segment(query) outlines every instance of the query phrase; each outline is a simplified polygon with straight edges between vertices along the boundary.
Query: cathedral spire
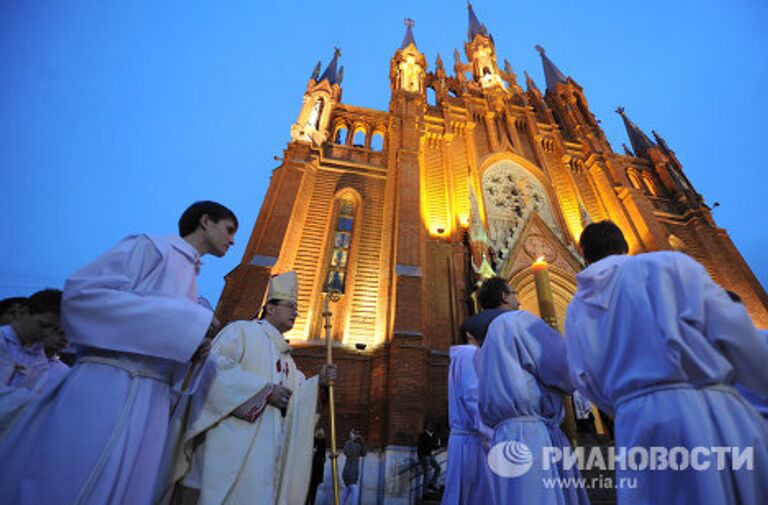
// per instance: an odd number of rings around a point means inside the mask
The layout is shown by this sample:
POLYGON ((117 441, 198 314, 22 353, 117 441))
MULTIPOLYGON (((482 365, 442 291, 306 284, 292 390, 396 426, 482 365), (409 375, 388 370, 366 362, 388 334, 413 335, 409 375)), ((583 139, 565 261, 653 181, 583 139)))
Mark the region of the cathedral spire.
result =
POLYGON ((467 4, 468 12, 468 41, 472 42, 477 35, 482 35, 486 37, 491 38, 484 24, 480 23, 473 10, 472 5, 469 1, 467 4))
POLYGON ((648 149, 656 147, 656 146, 638 126, 628 118, 623 107, 619 106, 615 112, 622 116, 632 148, 636 156, 648 158, 648 149))
POLYGON ((533 47, 540 53, 544 70, 547 90, 554 90, 556 83, 567 83, 568 79, 546 55, 544 48, 537 44, 533 47))
POLYGON ((322 62, 318 61, 312 72, 310 79, 316 81, 318 80, 319 75, 321 68, 321 63, 322 62))
POLYGON ((416 45, 412 29, 415 23, 414 19, 407 18, 403 21, 405 21, 406 29, 406 33, 404 37, 403 42, 400 49, 406 49, 409 45, 413 44, 414 48, 416 45))
POLYGON ((334 48, 334 55, 331 61, 328 66, 323 73, 318 82, 328 79, 330 84, 336 84, 340 81, 337 68, 338 59, 341 55, 341 50, 338 48, 334 48))

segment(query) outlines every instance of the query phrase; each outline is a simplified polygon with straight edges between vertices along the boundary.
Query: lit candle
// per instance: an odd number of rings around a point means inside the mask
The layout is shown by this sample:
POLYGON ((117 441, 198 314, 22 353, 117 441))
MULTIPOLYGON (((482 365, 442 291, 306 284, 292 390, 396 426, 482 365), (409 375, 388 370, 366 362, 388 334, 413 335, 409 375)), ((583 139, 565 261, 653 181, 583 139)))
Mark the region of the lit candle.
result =
POLYGON ((541 319, 543 320, 553 328, 558 331, 557 320, 548 270, 549 266, 542 255, 531 265, 533 270, 540 315, 541 319))
MULTIPOLYGON (((549 265, 542 255, 531 265, 533 270, 540 315, 541 318, 556 331, 559 331, 549 276, 549 265)), ((563 394, 563 403, 565 408, 564 431, 566 435, 574 447, 576 446, 576 429, 575 413, 570 395, 563 394)))

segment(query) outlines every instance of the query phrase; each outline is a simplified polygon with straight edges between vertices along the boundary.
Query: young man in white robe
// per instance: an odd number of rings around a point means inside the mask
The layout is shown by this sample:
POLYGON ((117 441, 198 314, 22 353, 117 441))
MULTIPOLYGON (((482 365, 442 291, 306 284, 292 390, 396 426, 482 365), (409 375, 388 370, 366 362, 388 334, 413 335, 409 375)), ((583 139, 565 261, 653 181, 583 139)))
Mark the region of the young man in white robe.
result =
MULTIPOLYGON (((499 308, 489 310, 487 335, 475 359, 479 383, 479 409, 481 421, 494 430, 488 457, 493 491, 493 502, 499 505, 517 503, 545 505, 588 505, 589 501, 584 489, 577 489, 573 486, 547 486, 545 481, 577 481, 580 477, 578 468, 566 468, 559 462, 545 462, 542 458, 547 450, 570 448, 570 443, 559 427, 565 416, 563 396, 573 391, 568 375, 565 345, 562 337, 538 317, 525 311, 499 308)), ((502 280, 489 285, 488 294, 481 288, 477 298, 509 299, 506 305, 519 306, 518 302, 510 300, 514 293, 502 280)), ((495 304, 482 302, 483 307, 495 304)))
POLYGON ((47 390, 52 378, 51 365, 45 351, 45 343, 55 332, 59 331, 60 320, 61 290, 47 289, 36 293, 28 298, 15 298, 14 310, 3 316, 9 324, 0 327, 0 438, 8 430, 27 405, 47 390))
POLYGON ((496 310, 488 310, 472 316, 462 324, 460 331, 464 344, 451 346, 448 376, 448 408, 450 431, 447 449, 447 460, 442 505, 472 505, 478 503, 492 503, 491 475, 487 462, 487 452, 493 432, 480 421, 478 406, 478 380, 474 364, 476 353, 485 338, 488 323, 486 318, 496 310))
MULTIPOLYGON (((756 393, 750 389, 738 383, 734 383, 734 388, 768 421, 768 395, 761 395, 756 393)), ((743 301, 739 295, 733 291, 729 290, 725 290, 731 300, 735 303, 743 305, 743 301)), ((767 349, 768 349, 768 330, 762 330, 758 329, 758 331, 767 349)))
POLYGON ((768 394, 768 351, 743 306, 731 302, 722 288, 715 284, 702 266, 683 253, 664 251, 627 256, 628 246, 620 229, 608 220, 586 226, 579 242, 588 267, 577 275, 578 290, 567 312, 566 337, 571 378, 578 390, 599 407, 614 416, 617 459, 615 476, 629 485, 617 486, 619 504, 702 503, 733 504, 764 503, 768 492, 768 425, 732 387, 735 380, 761 394, 768 394), (643 450, 646 457, 655 453, 656 469, 643 464, 643 450), (640 455, 620 464, 620 453, 640 455), (752 469, 741 457, 751 452, 752 469))
MULTIPOLYGON (((292 328, 296 317, 298 288, 295 272, 288 272, 270 279, 266 303, 260 320, 237 321, 227 325, 216 338, 204 377, 186 412, 181 413, 185 427, 180 443, 169 443, 167 450, 174 462, 171 472, 158 492, 158 501, 201 505, 238 504, 304 504, 310 480, 319 383, 318 376, 307 380, 297 368, 283 334, 292 328)), ((336 366, 324 365, 320 375, 323 383, 336 378, 336 366)))
POLYGON ((60 385, 29 407, 0 444, 0 460, 11 462, 0 473, 0 503, 27 505, 47 503, 66 504, 150 504, 153 495, 157 471, 168 426, 171 386, 182 382, 193 356, 204 356, 210 348, 212 312, 197 304, 196 276, 200 266, 200 257, 208 253, 222 257, 232 243, 238 222, 231 210, 214 202, 196 202, 181 215, 178 236, 131 235, 89 265, 70 276, 65 285, 62 304, 62 324, 68 339, 79 348, 80 357, 60 385))

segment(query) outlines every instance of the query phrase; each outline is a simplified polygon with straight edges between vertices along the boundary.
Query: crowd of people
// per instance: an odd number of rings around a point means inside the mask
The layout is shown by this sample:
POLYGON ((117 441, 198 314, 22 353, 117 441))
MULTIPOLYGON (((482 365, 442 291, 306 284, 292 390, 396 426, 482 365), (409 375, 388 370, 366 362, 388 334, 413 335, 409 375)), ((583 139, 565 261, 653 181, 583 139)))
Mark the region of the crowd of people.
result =
MULTIPOLYGON (((29 504, 314 504, 325 464, 325 436, 315 425, 326 386, 337 378, 336 365, 324 365, 317 377, 308 378, 297 368, 284 335, 293 326, 298 313, 298 283, 294 271, 271 277, 259 317, 222 326, 208 304, 197 296, 196 279, 203 255, 225 256, 239 225, 233 212, 217 202, 195 202, 180 216, 178 236, 133 235, 67 278, 63 291, 49 288, 27 297, 0 301, 0 460, 8 462, 0 473, 0 503, 29 504), (71 369, 58 356, 69 344, 78 350, 71 369)), ((620 504, 697 503, 761 503, 768 494, 768 422, 760 414, 768 414, 768 338, 755 327, 737 296, 715 285, 702 266, 684 254, 665 251, 628 256, 628 246, 618 226, 606 221, 587 225, 579 242, 587 267, 577 275, 578 289, 567 311, 564 337, 536 316, 520 309, 516 293, 501 277, 486 279, 476 294, 481 311, 467 319, 461 329, 462 345, 451 347, 448 392, 450 432, 443 504, 589 504, 584 485, 546 486, 546 481, 575 482, 581 477, 578 466, 543 459, 548 450, 572 447, 560 427, 565 415, 564 399, 574 395, 582 421, 600 409, 612 418, 616 448, 744 448, 752 459, 750 468, 730 467, 644 469, 631 465, 616 466, 616 478, 636 483, 616 490, 620 504)), ((343 503, 360 503, 360 463, 367 450, 361 434, 353 429, 344 445, 343 503)), ((427 488, 435 488, 441 472, 433 453, 439 442, 427 422, 417 452, 427 488)))
POLYGON ((478 290, 478 301, 483 310, 469 318, 461 328, 464 344, 450 348, 449 399, 450 434, 444 504, 498 503, 589 504, 579 467, 546 455, 565 453, 572 446, 559 427, 564 417, 564 397, 574 393, 583 405, 592 404, 613 418, 616 457, 614 487, 620 504, 652 505, 666 503, 759 504, 768 497, 768 420, 759 414, 768 412, 768 333, 755 328, 743 305, 713 281, 702 266, 683 253, 664 251, 629 256, 627 243, 620 229, 609 220, 587 225, 579 241, 587 267, 577 275, 577 291, 567 311, 564 338, 537 317, 520 309, 516 294, 502 278, 488 278, 478 290))

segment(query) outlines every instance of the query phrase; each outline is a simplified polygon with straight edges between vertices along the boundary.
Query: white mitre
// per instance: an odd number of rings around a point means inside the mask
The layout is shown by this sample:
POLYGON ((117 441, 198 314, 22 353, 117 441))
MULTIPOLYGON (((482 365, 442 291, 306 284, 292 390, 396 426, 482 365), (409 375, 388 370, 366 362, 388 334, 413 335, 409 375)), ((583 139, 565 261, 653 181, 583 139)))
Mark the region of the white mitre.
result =
POLYGON ((268 287, 266 301, 277 300, 281 300, 292 301, 297 304, 298 298, 298 285, 296 273, 293 270, 282 274, 271 277, 268 287))

